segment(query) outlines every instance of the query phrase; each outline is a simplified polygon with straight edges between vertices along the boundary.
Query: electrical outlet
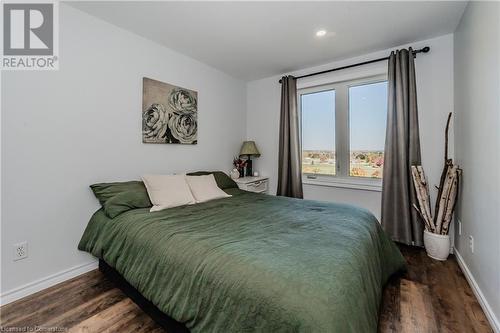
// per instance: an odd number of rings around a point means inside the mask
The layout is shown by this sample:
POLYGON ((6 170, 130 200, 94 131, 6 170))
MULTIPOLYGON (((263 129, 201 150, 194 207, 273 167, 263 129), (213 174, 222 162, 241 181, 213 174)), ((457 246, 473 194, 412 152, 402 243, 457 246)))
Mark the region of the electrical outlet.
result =
POLYGON ((28 245, 26 241, 20 243, 14 244, 13 249, 13 260, 15 261, 27 258, 28 256, 28 245))
POLYGON ((461 235, 462 235, 462 223, 460 219, 457 219, 458 229, 458 234, 461 235))
POLYGON ((472 235, 469 235, 469 245, 471 253, 474 253, 474 239, 472 235))

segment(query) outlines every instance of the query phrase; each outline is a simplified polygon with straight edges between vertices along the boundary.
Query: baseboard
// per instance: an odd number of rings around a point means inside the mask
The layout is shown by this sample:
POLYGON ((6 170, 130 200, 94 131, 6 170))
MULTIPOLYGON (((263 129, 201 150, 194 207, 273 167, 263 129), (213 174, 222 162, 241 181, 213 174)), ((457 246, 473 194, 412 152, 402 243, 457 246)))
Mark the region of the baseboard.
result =
POLYGON ((10 290, 0 295, 0 305, 4 305, 13 302, 22 298, 70 279, 90 271, 98 268, 98 261, 97 260, 84 264, 75 266, 71 268, 24 285, 10 290))
POLYGON ((457 249, 455 247, 454 252, 458 263, 465 276, 475 295, 478 300, 480 305, 484 312, 492 328, 495 333, 500 333, 500 323, 499 318, 497 318, 491 307, 485 297, 474 278, 471 272, 457 249))

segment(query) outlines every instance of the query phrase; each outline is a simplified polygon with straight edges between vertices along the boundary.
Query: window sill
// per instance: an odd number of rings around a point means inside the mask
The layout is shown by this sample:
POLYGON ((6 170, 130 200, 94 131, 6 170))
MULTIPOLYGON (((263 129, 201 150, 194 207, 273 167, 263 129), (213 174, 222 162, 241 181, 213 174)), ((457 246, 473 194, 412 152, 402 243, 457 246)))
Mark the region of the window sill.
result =
POLYGON ((303 176, 303 184, 305 185, 324 186, 350 189, 380 192, 382 191, 382 180, 363 179, 341 178, 328 177, 334 179, 325 179, 325 177, 319 177, 316 179, 307 178, 307 176, 303 176))

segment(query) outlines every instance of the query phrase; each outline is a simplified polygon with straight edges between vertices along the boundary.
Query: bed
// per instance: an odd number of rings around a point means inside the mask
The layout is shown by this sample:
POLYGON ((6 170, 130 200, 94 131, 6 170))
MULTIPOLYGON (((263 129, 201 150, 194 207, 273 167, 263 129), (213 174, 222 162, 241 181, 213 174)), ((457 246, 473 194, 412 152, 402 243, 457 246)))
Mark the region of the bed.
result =
POLYGON ((200 332, 376 332, 379 308, 383 287, 392 274, 404 269, 405 262, 397 247, 384 233, 375 217, 369 211, 348 205, 287 198, 247 192, 234 188, 224 189, 231 197, 193 205, 172 208, 157 212, 149 212, 149 208, 130 209, 110 219, 101 208, 93 215, 79 244, 79 249, 91 253, 117 273, 144 298, 169 317, 182 324, 193 333, 200 332))

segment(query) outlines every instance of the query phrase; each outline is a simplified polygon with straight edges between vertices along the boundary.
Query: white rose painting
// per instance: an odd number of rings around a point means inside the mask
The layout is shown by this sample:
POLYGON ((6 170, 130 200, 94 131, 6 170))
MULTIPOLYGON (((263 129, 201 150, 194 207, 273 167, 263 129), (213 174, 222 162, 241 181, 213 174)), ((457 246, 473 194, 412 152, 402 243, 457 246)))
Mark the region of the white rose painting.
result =
POLYGON ((160 143, 197 144, 197 92, 172 85, 144 77, 143 84, 142 134, 143 143, 160 143))

